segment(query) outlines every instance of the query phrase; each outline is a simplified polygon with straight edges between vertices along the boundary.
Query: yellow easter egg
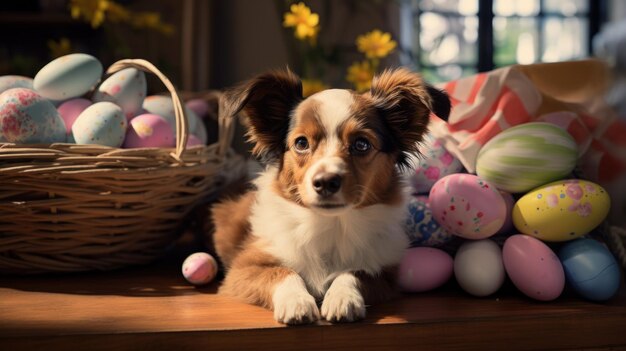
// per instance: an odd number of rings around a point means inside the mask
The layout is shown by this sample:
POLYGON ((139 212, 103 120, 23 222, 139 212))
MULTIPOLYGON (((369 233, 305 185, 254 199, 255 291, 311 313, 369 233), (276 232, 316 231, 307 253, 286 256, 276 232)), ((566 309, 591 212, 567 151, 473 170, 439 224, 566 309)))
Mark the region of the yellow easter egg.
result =
POLYGON ((552 182, 532 190, 518 200, 513 209, 512 217, 515 227, 522 233, 530 235, 544 241, 559 242, 571 240, 586 234, 598 226, 607 217, 610 207, 610 199, 605 189, 594 183, 587 181, 575 179, 552 182))

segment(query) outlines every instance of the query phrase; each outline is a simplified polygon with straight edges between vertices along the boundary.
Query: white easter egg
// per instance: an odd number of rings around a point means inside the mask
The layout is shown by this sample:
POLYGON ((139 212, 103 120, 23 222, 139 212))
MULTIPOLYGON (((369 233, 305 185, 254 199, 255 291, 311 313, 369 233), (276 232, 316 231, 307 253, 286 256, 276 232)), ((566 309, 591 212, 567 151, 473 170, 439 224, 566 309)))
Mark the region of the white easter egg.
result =
POLYGON ((473 241, 467 241, 460 246, 455 256, 454 263, 454 271, 456 279, 460 286, 467 292, 472 295, 481 297, 490 295, 496 292, 502 285, 506 276, 502 256, 502 250, 494 241, 487 239, 473 241))

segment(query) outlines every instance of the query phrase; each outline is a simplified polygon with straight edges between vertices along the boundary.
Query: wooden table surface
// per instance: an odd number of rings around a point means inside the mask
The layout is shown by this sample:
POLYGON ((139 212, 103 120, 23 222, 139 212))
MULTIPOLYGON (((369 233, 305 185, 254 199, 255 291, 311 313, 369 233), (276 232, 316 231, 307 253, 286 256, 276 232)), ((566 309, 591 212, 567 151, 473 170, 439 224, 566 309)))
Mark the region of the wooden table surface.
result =
POLYGON ((217 282, 205 287, 197 288, 187 284, 180 274, 181 262, 194 247, 180 248, 151 265, 108 272, 23 277, 0 276, 0 350, 193 350, 292 350, 455 349, 459 350, 572 349, 626 349, 626 290, 622 284, 619 295, 606 303, 592 303, 581 299, 567 291, 554 302, 537 302, 524 297, 508 284, 496 295, 486 298, 475 298, 464 293, 453 282, 440 289, 427 293, 408 295, 399 300, 369 307, 367 319, 358 323, 333 325, 321 322, 310 326, 286 327, 275 322, 270 311, 216 295, 217 282))

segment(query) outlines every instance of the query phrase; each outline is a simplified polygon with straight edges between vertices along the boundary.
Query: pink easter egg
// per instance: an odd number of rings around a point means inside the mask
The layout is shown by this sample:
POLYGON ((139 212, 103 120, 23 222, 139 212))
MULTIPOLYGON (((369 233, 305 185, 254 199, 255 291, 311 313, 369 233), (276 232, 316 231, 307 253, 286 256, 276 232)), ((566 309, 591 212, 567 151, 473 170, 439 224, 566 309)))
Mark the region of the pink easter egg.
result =
POLYGON ((135 117, 130 120, 128 129, 123 147, 128 148, 157 147, 175 147, 175 137, 173 129, 167 121, 161 116, 153 114, 144 114, 135 117))
POLYGON ((490 183, 475 175, 469 174, 452 174, 438 180, 434 185, 429 195, 430 206, 435 219, 448 231, 458 236, 468 239, 483 239, 493 235, 501 229, 506 219, 506 203, 499 191, 490 183))
POLYGON ((505 242, 503 248, 503 262, 507 273, 514 285, 523 293, 529 297, 542 301, 548 301, 553 300, 560 296, 565 286, 565 277, 563 268, 556 254, 545 244, 539 240, 527 235, 517 234, 508 238, 505 242))
POLYGON ((72 127, 75 121, 82 112, 93 103, 91 101, 83 98, 76 98, 64 102, 56 108, 58 112, 64 121, 68 135, 72 134, 72 127))
POLYGON ((198 252, 192 254, 185 259, 182 266, 182 273, 185 279, 190 283, 196 285, 202 285, 211 282, 215 277, 217 275, 218 269, 216 260, 210 255, 204 252, 198 252))
POLYGON ((417 247, 406 250, 398 269, 398 285, 403 291, 410 292, 423 292, 438 288, 447 282, 451 277, 453 273, 453 260, 451 256, 442 250, 428 247, 417 247))
POLYGON ((204 144, 201 139, 196 136, 192 134, 188 135, 186 146, 188 148, 199 145, 204 145, 204 144))
POLYGON ((203 99, 190 99, 185 103, 186 107, 193 111, 197 116, 201 118, 205 117, 208 113, 209 109, 209 104, 203 99))

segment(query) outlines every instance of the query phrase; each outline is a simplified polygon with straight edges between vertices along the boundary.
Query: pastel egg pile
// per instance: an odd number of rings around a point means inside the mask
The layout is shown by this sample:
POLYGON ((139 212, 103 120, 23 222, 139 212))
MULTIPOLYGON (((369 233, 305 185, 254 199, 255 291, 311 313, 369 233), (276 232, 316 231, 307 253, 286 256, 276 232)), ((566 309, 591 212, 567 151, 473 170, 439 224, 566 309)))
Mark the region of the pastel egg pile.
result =
POLYGON ((414 248, 408 250, 400 267, 400 286, 407 292, 425 291, 441 286, 454 276, 459 286, 472 296, 487 296, 497 292, 508 278, 519 291, 536 300, 549 301, 559 297, 567 285, 582 297, 594 301, 605 301, 614 296, 619 288, 621 276, 619 264, 605 245, 589 236, 607 217, 610 206, 610 199, 606 191, 598 184, 571 176, 579 154, 577 144, 567 131, 548 122, 531 122, 507 129, 490 140, 479 152, 476 164, 476 174, 465 173, 456 159, 443 146, 441 142, 429 136, 421 151, 422 157, 409 181, 413 186, 414 195, 408 205, 408 218, 404 226, 414 248))
MULTIPOLYGON (((174 147, 176 143, 176 124, 172 99, 168 96, 147 96, 147 84, 144 72, 134 68, 127 68, 103 78, 103 66, 95 57, 86 54, 76 53, 57 58, 46 65, 32 78, 17 76, 0 76, 0 141, 21 144, 39 144, 62 143, 95 144, 113 147, 135 148, 150 147, 174 147)), ((190 107, 185 106, 185 114, 188 120, 189 131, 187 147, 207 144, 207 131, 202 118, 208 114, 208 103, 195 99, 190 107), (200 111, 204 115, 198 115, 193 111, 200 111)))

